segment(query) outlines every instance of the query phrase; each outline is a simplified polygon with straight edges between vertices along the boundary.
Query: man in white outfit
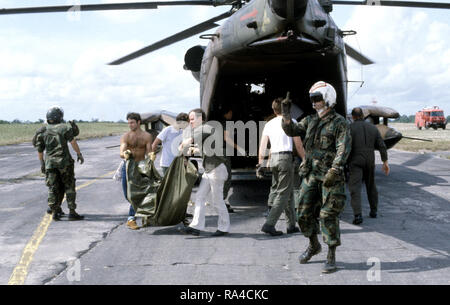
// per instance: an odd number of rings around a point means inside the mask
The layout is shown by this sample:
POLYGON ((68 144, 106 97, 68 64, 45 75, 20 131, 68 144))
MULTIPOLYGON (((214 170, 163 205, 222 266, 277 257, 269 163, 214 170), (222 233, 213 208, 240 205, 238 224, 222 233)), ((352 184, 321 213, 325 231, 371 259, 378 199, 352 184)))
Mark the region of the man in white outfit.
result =
POLYGON ((160 165, 164 176, 165 175, 172 162, 177 154, 179 146, 182 140, 182 135, 183 129, 187 127, 188 123, 188 114, 184 113, 179 113, 176 118, 176 124, 173 126, 168 126, 163 129, 158 135, 152 144, 152 151, 155 152, 159 144, 162 144, 162 152, 161 154, 160 165))
MULTIPOLYGON (((182 142, 181 147, 184 153, 193 154, 197 155, 201 154, 203 158, 203 166, 205 170, 194 200, 195 206, 193 219, 189 226, 180 229, 183 233, 195 235, 199 235, 201 231, 205 229, 205 204, 211 192, 212 203, 218 213, 218 226, 217 231, 211 236, 222 236, 228 234, 230 226, 230 220, 228 212, 223 196, 223 192, 224 184, 228 177, 228 172, 225 164, 226 160, 224 153, 218 154, 213 147, 207 147, 203 144, 208 137, 214 135, 222 137, 224 131, 215 132, 215 128, 208 124, 204 124, 205 114, 201 109, 194 109, 189 114, 189 122, 193 131, 193 136, 182 142)), ((216 141, 213 143, 222 143, 223 141, 216 141)))
POLYGON ((305 158, 305 154, 302 142, 300 137, 291 138, 285 134, 281 126, 282 115, 281 114, 281 106, 282 98, 276 98, 272 104, 272 108, 276 117, 269 121, 264 127, 261 140, 259 154, 259 161, 257 174, 258 178, 262 176, 261 170, 268 166, 263 163, 266 152, 268 141, 271 145, 270 152, 270 167, 272 171, 272 184, 269 196, 269 200, 273 201, 273 205, 261 230, 263 232, 274 236, 283 235, 282 231, 276 231, 275 226, 282 212, 285 212, 287 223, 287 233, 290 234, 301 231, 295 225, 296 221, 296 217, 294 209, 294 201, 293 186, 294 176, 293 149, 295 145, 297 155, 303 159, 305 158))

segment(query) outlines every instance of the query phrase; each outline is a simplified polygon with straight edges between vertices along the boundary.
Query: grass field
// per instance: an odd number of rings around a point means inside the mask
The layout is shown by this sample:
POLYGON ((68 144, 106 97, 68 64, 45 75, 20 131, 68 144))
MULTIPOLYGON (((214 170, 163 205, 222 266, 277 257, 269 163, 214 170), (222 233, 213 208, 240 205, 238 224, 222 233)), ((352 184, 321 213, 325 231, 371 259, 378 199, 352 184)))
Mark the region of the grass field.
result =
POLYGON ((444 130, 440 128, 436 130, 431 128, 427 130, 426 129, 418 130, 416 126, 412 123, 391 123, 388 125, 399 131, 404 136, 428 139, 432 140, 432 142, 419 141, 415 140, 407 139, 403 139, 393 147, 397 149, 417 152, 420 151, 430 151, 434 152, 439 151, 450 151, 450 130, 446 129, 444 130))
MULTIPOLYGON (((35 133, 43 124, 0 124, 0 145, 16 144, 26 142, 31 142, 32 139, 35 133)), ((97 123, 77 123, 80 130, 80 134, 76 139, 82 139, 115 135, 119 135, 124 133, 129 130, 127 123, 104 123, 101 122, 97 123)))

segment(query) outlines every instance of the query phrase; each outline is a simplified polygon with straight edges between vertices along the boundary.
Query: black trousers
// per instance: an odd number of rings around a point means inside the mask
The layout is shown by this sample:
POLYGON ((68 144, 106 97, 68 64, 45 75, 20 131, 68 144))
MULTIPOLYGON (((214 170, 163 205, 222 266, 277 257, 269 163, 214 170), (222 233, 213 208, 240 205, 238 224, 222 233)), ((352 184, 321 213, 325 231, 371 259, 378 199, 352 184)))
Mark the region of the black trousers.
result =
POLYGON ((367 160, 362 163, 360 159, 359 162, 350 162, 349 167, 349 180, 348 185, 351 197, 351 205, 355 216, 362 213, 361 202, 361 192, 362 182, 364 181, 366 188, 369 203, 371 211, 377 212, 378 200, 378 194, 375 182, 374 172, 375 168, 374 160, 367 160))

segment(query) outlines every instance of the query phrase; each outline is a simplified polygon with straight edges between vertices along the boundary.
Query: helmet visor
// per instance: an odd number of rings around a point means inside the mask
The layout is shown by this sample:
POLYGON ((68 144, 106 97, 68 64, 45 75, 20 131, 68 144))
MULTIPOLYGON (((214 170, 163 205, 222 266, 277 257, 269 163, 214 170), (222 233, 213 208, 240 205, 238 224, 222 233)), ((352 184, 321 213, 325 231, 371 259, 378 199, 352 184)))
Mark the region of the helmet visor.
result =
POLYGON ((321 101, 325 101, 324 100, 323 96, 321 92, 315 91, 317 92, 314 92, 310 93, 310 99, 311 103, 316 103, 321 101))

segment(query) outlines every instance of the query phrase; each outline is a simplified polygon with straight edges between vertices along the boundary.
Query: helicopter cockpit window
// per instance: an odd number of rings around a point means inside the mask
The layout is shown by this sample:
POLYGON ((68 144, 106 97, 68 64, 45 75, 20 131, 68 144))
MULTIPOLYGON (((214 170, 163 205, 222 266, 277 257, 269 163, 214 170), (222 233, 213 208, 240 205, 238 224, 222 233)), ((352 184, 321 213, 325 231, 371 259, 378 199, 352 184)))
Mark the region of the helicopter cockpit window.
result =
POLYGON ((374 122, 373 118, 369 116, 369 117, 366 118, 365 121, 370 123, 374 124, 374 122))
POLYGON ((155 122, 152 122, 150 128, 154 130, 160 131, 165 127, 165 123, 164 125, 161 120, 159 120, 155 122))

